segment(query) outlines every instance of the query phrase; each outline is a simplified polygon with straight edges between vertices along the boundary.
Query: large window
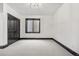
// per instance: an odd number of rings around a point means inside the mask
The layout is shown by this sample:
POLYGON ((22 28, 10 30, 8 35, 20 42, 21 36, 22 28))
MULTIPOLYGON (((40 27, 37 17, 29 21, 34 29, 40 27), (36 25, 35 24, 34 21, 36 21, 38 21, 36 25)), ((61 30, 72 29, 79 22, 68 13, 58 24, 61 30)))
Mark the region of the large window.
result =
POLYGON ((25 24, 26 22, 25 26, 26 28, 25 29, 26 33, 40 33, 40 19, 38 18, 26 18, 25 24))

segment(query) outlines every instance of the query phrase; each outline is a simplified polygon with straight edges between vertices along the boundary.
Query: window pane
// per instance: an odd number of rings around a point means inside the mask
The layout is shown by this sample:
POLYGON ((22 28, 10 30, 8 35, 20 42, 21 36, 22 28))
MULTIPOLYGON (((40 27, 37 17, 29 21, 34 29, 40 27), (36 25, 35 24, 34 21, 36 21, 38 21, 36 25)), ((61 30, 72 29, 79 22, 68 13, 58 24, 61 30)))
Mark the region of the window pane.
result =
POLYGON ((27 23, 27 32, 33 32, 33 28, 32 23, 33 25, 33 20, 28 20, 27 23))
POLYGON ((34 20, 34 32, 39 32, 39 20, 34 20))
POLYGON ((36 18, 27 18, 26 21, 26 33, 39 33, 40 31, 40 19, 36 18))

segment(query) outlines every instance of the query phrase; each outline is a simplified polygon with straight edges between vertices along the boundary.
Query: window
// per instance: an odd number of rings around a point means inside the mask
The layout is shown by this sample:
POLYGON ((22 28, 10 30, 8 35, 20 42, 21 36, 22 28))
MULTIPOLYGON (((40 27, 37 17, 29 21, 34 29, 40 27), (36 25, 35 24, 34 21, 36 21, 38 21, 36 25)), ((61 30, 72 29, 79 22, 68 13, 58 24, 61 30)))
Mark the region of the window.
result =
POLYGON ((26 33, 40 33, 40 19, 36 18, 27 18, 25 22, 26 23, 25 27, 27 27, 25 29, 26 33))

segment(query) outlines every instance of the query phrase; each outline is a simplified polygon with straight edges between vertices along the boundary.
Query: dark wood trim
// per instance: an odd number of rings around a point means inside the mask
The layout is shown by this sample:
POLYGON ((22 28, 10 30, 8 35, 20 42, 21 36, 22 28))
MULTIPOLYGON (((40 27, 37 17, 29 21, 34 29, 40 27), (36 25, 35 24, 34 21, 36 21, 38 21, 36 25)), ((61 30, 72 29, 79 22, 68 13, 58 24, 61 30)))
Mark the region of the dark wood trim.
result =
POLYGON ((5 48, 18 41, 17 39, 17 41, 10 43, 7 44, 3 46, 0 46, 0 49, 4 49, 5 48))
POLYGON ((34 34, 35 33, 39 34, 41 32, 25 32, 27 33, 34 34))
POLYGON ((0 49, 5 49, 3 48, 8 47, 8 44, 7 44, 3 46, 0 46, 0 49))
POLYGON ((40 20, 40 18, 26 18, 26 20, 40 20))
POLYGON ((51 39, 54 41, 65 49, 73 55, 75 56, 79 56, 79 54, 74 51, 68 47, 64 45, 58 41, 53 38, 51 39))
POLYGON ((36 40, 34 39, 38 40, 36 39, 41 40, 47 40, 45 39, 49 40, 48 39, 52 40, 52 38, 20 38, 21 41, 21 39, 28 40, 36 40))
MULTIPOLYGON (((69 52, 73 55, 75 56, 79 56, 79 54, 68 47, 64 45, 58 41, 53 38, 20 38, 17 40, 23 40, 21 39, 28 40, 36 40, 34 39, 38 40, 36 39, 41 40, 39 39, 44 40, 42 39, 46 40, 47 39, 48 40, 49 39, 54 41, 58 44, 69 52)), ((8 45, 0 46, 0 49, 2 49, 9 46, 10 45, 12 44, 6 44, 8 45)))
POLYGON ((32 39, 31 40, 35 39, 33 40, 37 39, 35 40, 40 39, 38 40, 42 39, 46 40, 47 39, 48 40, 49 39, 54 41, 65 49, 73 55, 75 56, 79 56, 79 54, 74 51, 61 43, 53 38, 20 38, 20 41, 22 39, 26 40, 24 39, 28 40, 32 39))

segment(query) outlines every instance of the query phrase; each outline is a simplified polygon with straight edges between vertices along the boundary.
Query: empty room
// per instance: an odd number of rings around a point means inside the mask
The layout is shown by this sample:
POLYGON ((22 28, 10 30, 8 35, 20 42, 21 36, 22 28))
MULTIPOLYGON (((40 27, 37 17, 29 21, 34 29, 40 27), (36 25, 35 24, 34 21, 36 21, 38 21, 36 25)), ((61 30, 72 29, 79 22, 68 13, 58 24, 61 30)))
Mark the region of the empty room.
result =
POLYGON ((0 3, 0 56, 79 56, 79 45, 78 47, 79 43, 79 3, 0 3))

